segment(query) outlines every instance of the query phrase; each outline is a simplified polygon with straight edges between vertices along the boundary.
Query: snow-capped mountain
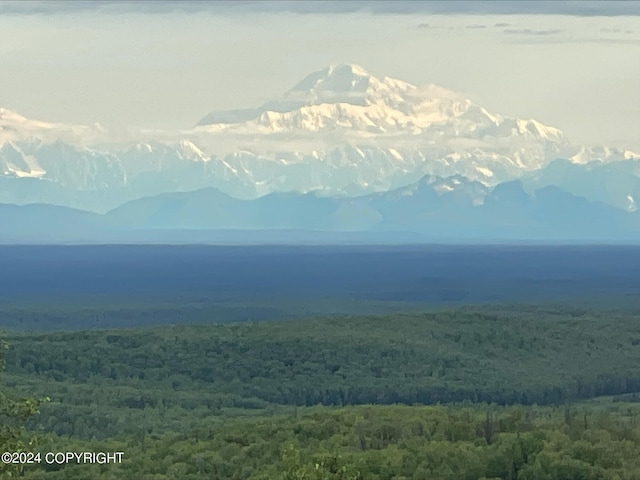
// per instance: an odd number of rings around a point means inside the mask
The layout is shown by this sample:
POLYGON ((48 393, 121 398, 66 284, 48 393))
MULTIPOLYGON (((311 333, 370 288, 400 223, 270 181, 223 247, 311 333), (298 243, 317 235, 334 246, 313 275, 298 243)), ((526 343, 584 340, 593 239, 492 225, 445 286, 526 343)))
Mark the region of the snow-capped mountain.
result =
POLYGON ((58 141, 62 141, 74 144, 84 143, 89 144, 96 143, 106 138, 107 133, 104 128, 97 124, 90 126, 48 122, 26 118, 18 113, 8 109, 0 107, 0 145, 10 142, 38 141, 48 143, 58 141))
POLYGON ((578 164, 640 159, 635 153, 618 149, 573 146, 560 130, 531 119, 514 119, 490 112, 456 92, 435 85, 417 86, 387 77, 379 78, 354 65, 335 65, 310 74, 282 96, 254 109, 212 112, 192 128, 178 132, 138 132, 132 141, 115 140, 101 126, 79 126, 31 120, 6 109, 0 109, 0 202, 13 203, 42 202, 104 212, 132 199, 168 192, 177 192, 213 187, 234 197, 249 199, 275 192, 317 192, 321 195, 353 196, 392 190, 418 181, 426 175, 448 178, 459 174, 488 188, 544 168, 558 158, 578 164))
POLYGON ((315 132, 339 129, 373 134, 396 132, 420 133, 424 128, 462 114, 468 110, 469 102, 454 92, 435 86, 431 86, 420 89, 408 83, 386 77, 378 80, 360 67, 352 65, 337 65, 312 73, 281 97, 255 109, 210 113, 197 124, 207 131, 229 130, 263 132, 306 131, 315 132))
POLYGON ((636 212, 640 207, 640 159, 628 159, 615 162, 601 162, 595 161, 584 164, 573 163, 568 160, 557 160, 551 163, 544 168, 523 176, 522 181, 527 191, 531 192, 538 189, 550 186, 555 186, 573 194, 611 205, 628 212, 636 212))
POLYGON ((281 97, 256 109, 238 110, 211 113, 198 122, 199 130, 214 133, 221 131, 256 134, 290 132, 342 132, 369 138, 375 135, 390 134, 392 139, 396 139, 398 132, 420 137, 425 136, 434 140, 443 135, 474 138, 478 139, 487 136, 514 136, 546 140, 561 145, 568 144, 561 131, 530 120, 506 119, 498 115, 491 114, 456 92, 434 85, 417 87, 403 81, 385 77, 379 79, 371 75, 361 67, 353 65, 337 65, 312 73, 281 97))
MULTIPOLYGON (((311 74, 282 96, 256 109, 213 112, 202 119, 195 128, 201 142, 213 144, 222 135, 236 139, 238 148, 244 142, 250 144, 252 153, 273 159, 283 144, 296 156, 288 162, 330 164, 336 156, 335 147, 341 145, 353 146, 346 163, 363 171, 382 171, 381 175, 369 181, 363 178, 355 179, 364 189, 388 189, 393 183, 388 180, 395 178, 402 183, 413 181, 427 173, 446 176, 460 173, 489 185, 497 183, 542 166, 551 158, 576 155, 561 131, 532 120, 512 119, 489 113, 460 94, 435 85, 420 87, 388 77, 376 78, 360 67, 352 65, 336 65, 311 74), (259 137, 260 141, 248 142, 249 138, 259 137)), ((331 189, 342 188, 336 184, 331 189)))

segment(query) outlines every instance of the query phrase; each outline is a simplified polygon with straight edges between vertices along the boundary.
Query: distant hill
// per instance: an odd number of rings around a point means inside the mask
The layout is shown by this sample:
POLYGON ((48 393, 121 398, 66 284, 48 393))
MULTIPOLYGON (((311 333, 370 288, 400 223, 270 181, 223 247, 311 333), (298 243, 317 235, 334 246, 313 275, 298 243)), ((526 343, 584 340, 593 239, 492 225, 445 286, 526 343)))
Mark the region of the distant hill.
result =
POLYGON ((349 243, 425 242, 430 241, 483 242, 511 240, 560 241, 594 241, 636 243, 640 240, 640 213, 625 211, 601 202, 594 202, 554 186, 546 186, 529 193, 521 181, 504 182, 492 189, 459 175, 446 178, 428 175, 416 183, 387 192, 353 197, 330 197, 314 193, 274 193, 252 200, 236 199, 216 189, 209 188, 188 192, 162 194, 131 201, 103 215, 51 205, 0 205, 0 241, 4 243, 110 242, 197 243, 248 241, 252 243, 276 242, 349 243))

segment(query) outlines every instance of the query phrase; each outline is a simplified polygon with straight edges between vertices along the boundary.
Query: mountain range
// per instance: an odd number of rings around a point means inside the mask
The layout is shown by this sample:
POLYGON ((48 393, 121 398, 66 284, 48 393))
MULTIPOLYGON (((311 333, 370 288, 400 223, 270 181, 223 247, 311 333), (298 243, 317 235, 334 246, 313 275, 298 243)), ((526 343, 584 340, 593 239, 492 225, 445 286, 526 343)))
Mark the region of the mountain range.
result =
POLYGON ((499 238, 564 239, 579 238, 635 240, 638 229, 637 200, 640 196, 640 155, 617 148, 572 145, 561 131, 532 119, 516 119, 489 112, 460 94, 436 85, 418 86, 387 77, 378 78, 356 65, 334 65, 311 74, 281 96, 257 108, 210 112, 192 127, 178 132, 146 131, 117 136, 98 125, 73 125, 33 120, 0 107, 0 204, 0 241, 26 241, 59 230, 50 240, 132 238, 133 232, 152 238, 151 232, 186 231, 275 231, 404 233, 430 239, 495 239, 499 238))
POLYGON ((191 192, 168 193, 131 201, 103 215, 65 207, 37 204, 22 206, 0 204, 0 243, 117 242, 243 242, 283 241, 321 243, 326 241, 385 242, 461 241, 480 242, 511 240, 589 242, 615 241, 633 242, 640 236, 640 212, 629 213, 615 207, 573 195, 555 186, 542 187, 529 195, 521 181, 504 182, 492 189, 461 176, 445 178, 427 175, 416 183, 390 191, 354 197, 326 197, 314 193, 272 193, 256 199, 236 199, 216 189, 208 188, 191 192))

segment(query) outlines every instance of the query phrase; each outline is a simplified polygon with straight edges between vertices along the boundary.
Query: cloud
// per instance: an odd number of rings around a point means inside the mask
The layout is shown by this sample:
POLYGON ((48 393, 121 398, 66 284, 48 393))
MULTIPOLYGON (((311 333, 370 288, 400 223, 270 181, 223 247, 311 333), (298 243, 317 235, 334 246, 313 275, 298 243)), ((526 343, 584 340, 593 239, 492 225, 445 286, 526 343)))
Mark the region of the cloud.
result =
POLYGON ((537 30, 527 29, 505 29, 504 32, 505 34, 514 35, 522 35, 539 36, 543 36, 556 35, 562 33, 562 30, 558 29, 537 30))
POLYGON ((511 28, 502 30, 503 34, 507 35, 512 43, 545 43, 550 44, 585 43, 633 45, 640 43, 640 39, 621 35, 622 30, 618 28, 601 28, 591 34, 579 33, 568 34, 568 30, 558 29, 545 29, 517 28, 511 28))
POLYGON ((67 1, 55 0, 41 1, 35 0, 27 1, 0 1, 0 14, 37 15, 87 12, 100 13, 129 13, 133 12, 148 13, 207 12, 222 14, 234 14, 250 12, 260 13, 339 14, 358 12, 366 12, 376 14, 541 14, 584 16, 601 16, 640 15, 640 2, 627 0, 608 1, 530 0, 511 2, 499 0, 472 0, 420 2, 412 0, 397 0, 390 2, 359 0, 328 1, 308 0, 285 0, 274 2, 268 2, 257 0, 220 0, 216 2, 192 0, 173 1, 167 0, 83 0, 67 1))

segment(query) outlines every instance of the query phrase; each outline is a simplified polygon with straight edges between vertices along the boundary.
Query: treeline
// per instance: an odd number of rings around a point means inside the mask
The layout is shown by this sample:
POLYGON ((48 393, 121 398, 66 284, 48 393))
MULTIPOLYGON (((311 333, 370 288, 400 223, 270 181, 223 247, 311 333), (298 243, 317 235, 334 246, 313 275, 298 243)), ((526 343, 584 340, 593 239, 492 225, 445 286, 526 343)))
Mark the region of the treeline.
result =
POLYGON ((459 407, 358 406, 345 408, 315 407, 291 415, 232 419, 222 423, 203 422, 192 432, 132 435, 120 440, 82 441, 56 437, 38 446, 41 451, 124 451, 124 462, 114 465, 44 465, 30 468, 24 478, 34 480, 127 479, 148 480, 251 479, 256 480, 434 480, 476 480, 480 479, 529 480, 637 480, 640 469, 640 407, 615 404, 618 408, 593 405, 550 407, 503 407, 482 405, 459 407))
POLYGON ((109 296, 107 300, 97 297, 78 297, 78 305, 67 298, 62 304, 53 300, 39 304, 34 300, 33 304, 28 306, 5 305, 0 303, 1 329, 12 331, 37 331, 41 332, 128 328, 133 326, 144 327, 171 324, 225 323, 249 321, 258 321, 289 318, 293 313, 272 305, 252 304, 236 304, 229 302, 214 303, 197 301, 192 298, 171 297, 171 303, 165 298, 151 296, 134 300, 124 297, 109 296), (100 302, 106 302, 101 307, 100 302))
POLYGON ((640 392, 640 331, 634 316, 623 312, 549 311, 531 309, 517 313, 496 309, 492 311, 457 310, 437 313, 329 318, 277 322, 224 325, 176 326, 121 330, 12 335, 6 359, 5 384, 30 396, 52 398, 30 426, 61 435, 102 438, 144 430, 156 432, 186 430, 205 417, 223 417, 240 412, 268 410, 277 412, 282 406, 385 404, 429 404, 466 401, 502 404, 556 405, 597 396, 640 392))

